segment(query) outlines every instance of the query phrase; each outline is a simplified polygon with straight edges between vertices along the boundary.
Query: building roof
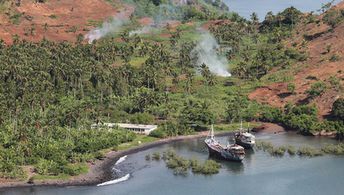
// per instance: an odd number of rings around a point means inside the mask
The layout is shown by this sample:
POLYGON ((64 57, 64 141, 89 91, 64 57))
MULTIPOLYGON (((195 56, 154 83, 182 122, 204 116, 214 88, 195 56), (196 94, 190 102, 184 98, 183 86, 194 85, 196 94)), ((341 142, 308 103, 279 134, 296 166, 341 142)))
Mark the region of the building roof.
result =
POLYGON ((155 125, 150 125, 136 124, 120 123, 102 123, 100 124, 93 124, 92 123, 91 128, 104 127, 113 128, 117 126, 123 128, 132 129, 136 129, 153 130, 155 129, 159 126, 155 125))

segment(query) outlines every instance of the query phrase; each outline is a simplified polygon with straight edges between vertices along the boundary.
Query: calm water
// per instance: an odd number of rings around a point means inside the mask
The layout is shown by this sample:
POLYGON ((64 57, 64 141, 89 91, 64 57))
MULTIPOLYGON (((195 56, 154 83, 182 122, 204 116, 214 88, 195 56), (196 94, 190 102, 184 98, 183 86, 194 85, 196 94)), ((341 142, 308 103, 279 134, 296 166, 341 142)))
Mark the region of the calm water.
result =
MULTIPOLYGON (((271 11, 275 14, 279 12, 284 10, 285 8, 293 6, 302 11, 305 12, 317 11, 322 5, 327 3, 332 0, 224 0, 227 4, 229 6, 230 10, 236 12, 240 15, 248 19, 249 19, 251 14, 255 11, 258 15, 260 20, 264 19, 267 12, 271 11)), ((335 0, 336 4, 342 0, 335 0)))
MULTIPOLYGON (((193 175, 191 172, 187 177, 173 175, 172 171, 167 169, 164 162, 145 161, 145 155, 150 154, 157 151, 161 152, 172 147, 178 154, 189 158, 195 157, 201 160, 208 159, 208 154, 202 139, 190 140, 167 144, 131 155, 123 162, 115 167, 119 175, 131 174, 130 179, 124 182, 112 185, 101 187, 92 186, 80 187, 42 187, 13 189, 5 191, 0 190, 0 194, 56 194, 60 195, 79 194, 114 194, 118 195, 131 194, 149 195, 154 194, 190 194, 264 194, 264 195, 273 194, 342 194, 344 187, 344 157, 326 156, 311 158, 301 158, 297 156, 291 157, 287 155, 283 157, 272 157, 266 153, 261 151, 249 152, 242 163, 219 161, 223 166, 219 174, 211 176, 193 175)), ((305 145, 319 146, 328 143, 333 143, 336 141, 325 138, 304 137, 289 133, 276 135, 258 134, 256 139, 272 141, 275 145, 282 144, 291 144, 296 146, 305 145)), ((220 139, 224 144, 228 137, 221 137, 220 139)))

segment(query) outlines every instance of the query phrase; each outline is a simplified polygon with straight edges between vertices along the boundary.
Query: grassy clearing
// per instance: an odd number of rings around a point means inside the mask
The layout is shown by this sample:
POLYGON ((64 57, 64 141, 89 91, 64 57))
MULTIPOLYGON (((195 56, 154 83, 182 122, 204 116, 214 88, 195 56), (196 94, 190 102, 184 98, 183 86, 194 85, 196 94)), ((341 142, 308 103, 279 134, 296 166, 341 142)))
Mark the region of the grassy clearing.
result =
POLYGON ((141 67, 145 62, 148 58, 149 57, 133 57, 129 63, 130 64, 134 67, 141 67))
POLYGON ((30 181, 39 180, 67 180, 71 178, 69 177, 76 176, 81 174, 85 174, 87 173, 89 169, 86 163, 77 163, 73 164, 69 164, 64 171, 64 173, 61 173, 57 175, 45 174, 39 174, 35 175, 31 178, 29 178, 30 181))
POLYGON ((65 181, 71 178, 72 177, 66 174, 60 174, 58 175, 36 175, 32 177, 34 178, 31 178, 35 181, 36 180, 61 180, 65 181))
POLYGON ((0 14, 1 14, 7 11, 11 8, 11 3, 13 2, 9 1, 2 1, 4 0, 0 1, 0 14))
POLYGON ((278 82, 289 82, 293 80, 293 76, 290 69, 283 69, 276 72, 271 73, 262 77, 261 81, 267 84, 278 82))
POLYGON ((131 142, 121 144, 115 149, 120 150, 124 150, 131 149, 131 148, 139 146, 146 143, 150 143, 158 140, 160 139, 144 135, 137 135, 137 137, 131 142))
POLYGON ((100 27, 103 23, 103 21, 101 20, 95 20, 89 19, 87 22, 87 26, 96 27, 100 27))

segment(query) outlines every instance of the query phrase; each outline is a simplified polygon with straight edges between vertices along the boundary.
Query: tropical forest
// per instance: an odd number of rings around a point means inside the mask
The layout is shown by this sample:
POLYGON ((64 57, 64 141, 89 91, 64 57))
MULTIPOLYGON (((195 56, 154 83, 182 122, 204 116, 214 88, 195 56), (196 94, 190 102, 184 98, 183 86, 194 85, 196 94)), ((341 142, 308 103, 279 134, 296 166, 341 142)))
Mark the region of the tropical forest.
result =
POLYGON ((88 173, 89 165, 105 158, 108 152, 126 149, 138 144, 182 136, 195 135, 208 130, 212 124, 216 131, 235 131, 242 124, 250 124, 252 128, 264 124, 277 124, 302 136, 318 136, 331 135, 338 140, 344 139, 344 35, 344 4, 326 3, 313 12, 304 12, 292 6, 278 12, 269 12, 262 18, 254 12, 246 18, 231 10, 231 4, 218 0, 192 0, 180 1, 174 0, 98 0, 76 1, 34 0, 2 0, 0 5, 0 89, 0 181, 26 181, 31 182, 48 179, 66 179, 88 173), (159 127, 148 135, 140 135, 122 128, 106 129, 91 128, 93 124, 104 123, 154 124, 159 127))

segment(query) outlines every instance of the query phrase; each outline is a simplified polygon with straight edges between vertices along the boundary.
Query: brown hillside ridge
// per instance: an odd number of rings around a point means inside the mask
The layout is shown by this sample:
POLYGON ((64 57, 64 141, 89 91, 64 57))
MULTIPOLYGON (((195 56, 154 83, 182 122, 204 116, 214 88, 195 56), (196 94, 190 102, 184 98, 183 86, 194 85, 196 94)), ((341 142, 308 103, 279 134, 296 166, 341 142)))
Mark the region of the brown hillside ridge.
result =
POLYGON ((216 26, 224 24, 229 24, 232 22, 229 20, 209 20, 209 21, 203 24, 202 27, 203 29, 208 30, 209 30, 211 26, 216 26))
POLYGON ((75 41, 78 34, 85 34, 90 30, 118 12, 124 10, 130 15, 134 9, 130 7, 122 5, 119 0, 111 5, 104 0, 50 0, 45 3, 35 3, 31 0, 21 0, 20 6, 16 6, 14 3, 6 10, 0 12, 0 38, 9 44, 12 42, 13 35, 18 34, 20 38, 32 41, 39 41, 44 37, 50 40, 59 41, 75 41), (8 15, 9 11, 13 17, 14 14, 21 14, 17 22, 13 22, 8 15))
MULTIPOLYGON (((251 100, 256 100, 262 103, 267 103, 276 107, 282 107, 289 102, 297 104, 310 104, 314 103, 319 108, 319 116, 320 118, 329 114, 333 103, 338 98, 344 96, 343 92, 344 84, 344 21, 331 31, 331 27, 324 23, 320 20, 319 24, 314 23, 306 24, 302 24, 295 30, 297 31, 287 45, 297 44, 298 49, 305 51, 309 56, 306 61, 295 64, 291 68, 293 79, 291 82, 270 84, 270 85, 259 88, 248 95, 251 100), (310 88, 312 84, 319 81, 324 82, 327 86, 325 93, 313 99, 308 98, 306 92, 310 88), (295 91, 293 95, 287 90, 288 83, 293 83, 295 86, 295 91), (330 77, 335 77, 339 83, 336 88, 330 81, 330 77), (320 35, 310 40, 305 40, 304 35, 320 35), (332 56, 336 56, 336 60, 331 60, 332 56), (330 51, 328 53, 328 47, 330 47, 330 51)), ((341 3, 331 9, 344 9, 344 2, 341 3)), ((321 16, 317 19, 321 19, 324 16, 321 16)))

